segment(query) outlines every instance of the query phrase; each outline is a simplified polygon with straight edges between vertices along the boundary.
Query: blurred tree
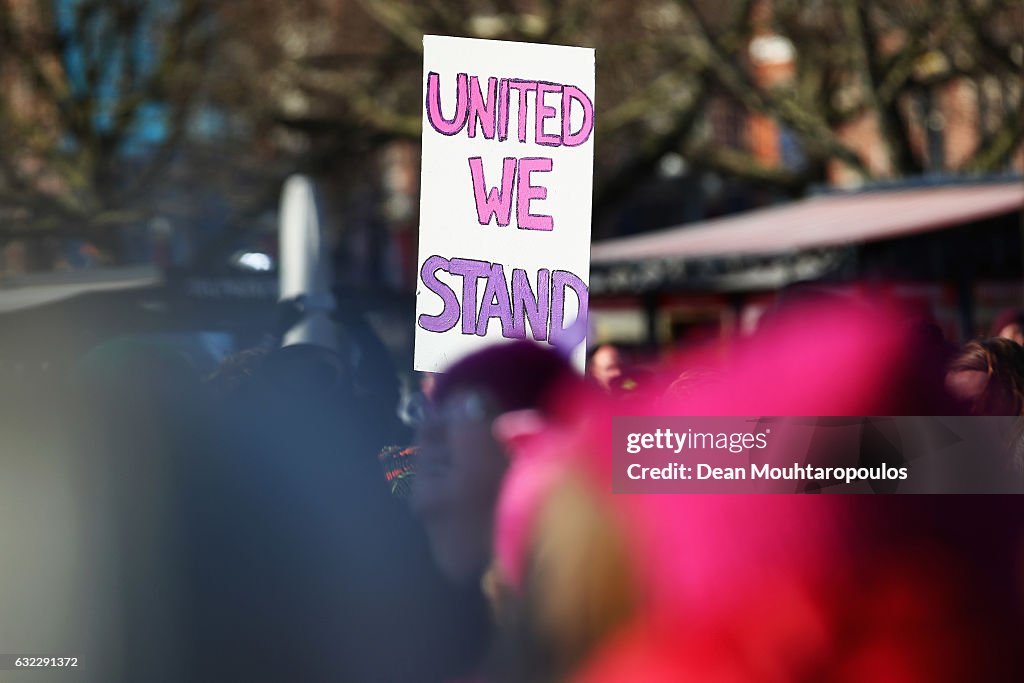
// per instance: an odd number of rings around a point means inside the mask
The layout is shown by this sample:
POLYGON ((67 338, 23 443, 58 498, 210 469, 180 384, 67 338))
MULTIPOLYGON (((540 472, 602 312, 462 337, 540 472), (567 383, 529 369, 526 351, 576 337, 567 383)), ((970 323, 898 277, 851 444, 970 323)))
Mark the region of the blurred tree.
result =
POLYGON ((639 0, 628 2, 590 2, 586 0, 299 0, 285 4, 262 0, 234 9, 240 36, 262 24, 265 33, 237 55, 260 69, 232 68, 255 78, 251 90, 277 94, 264 100, 269 115, 286 128, 330 140, 313 151, 325 160, 359 155, 387 140, 419 137, 422 34, 435 34, 596 46, 598 83, 597 212, 603 211, 648 178, 668 154, 679 154, 690 167, 792 194, 802 194, 812 183, 911 176, 927 171, 998 172, 1006 169, 1024 141, 1024 99, 1020 76, 1024 61, 1024 6, 1012 0, 639 0), (963 139, 943 144, 943 126, 963 139))
POLYGON ((1024 135, 1023 97, 1020 74, 1024 63, 1024 9, 1018 0, 638 0, 623 2, 579 0, 302 0, 177 0, 169 4, 143 0, 57 0, 56 5, 0 0, 0 75, 29 89, 32 106, 18 108, 18 87, 0 93, 0 201, 20 211, 0 229, 69 226, 91 229, 134 218, 148 209, 141 186, 163 176, 198 120, 213 121, 180 178, 208 186, 206 175, 230 167, 224 194, 239 217, 273 204, 281 174, 290 169, 329 174, 347 188, 371 183, 378 152, 398 139, 416 143, 420 126, 422 37, 423 33, 594 46, 597 50, 596 218, 664 168, 701 171, 796 196, 820 181, 854 182, 932 172, 996 172, 1020 157, 1024 135), (137 155, 140 121, 156 111, 161 133, 137 155), (137 59, 140 41, 149 44, 150 61, 137 59))
POLYGON ((186 135, 196 109, 204 65, 214 34, 210 29, 209 8, 198 0, 159 3, 148 0, 58 0, 52 3, 15 0, 0 0, 0 80, 3 84, 0 107, 0 229, 4 236, 50 234, 88 236, 103 243, 117 226, 139 222, 149 215, 149 190, 168 168, 186 135))

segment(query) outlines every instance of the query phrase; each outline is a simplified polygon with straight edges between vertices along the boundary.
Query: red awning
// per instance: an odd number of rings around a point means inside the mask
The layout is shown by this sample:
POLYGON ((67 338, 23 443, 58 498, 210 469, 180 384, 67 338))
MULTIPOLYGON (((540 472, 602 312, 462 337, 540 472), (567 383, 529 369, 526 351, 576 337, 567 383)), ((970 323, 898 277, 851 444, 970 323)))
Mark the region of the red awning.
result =
POLYGON ((941 229, 1024 209, 1024 182, 1006 182, 873 191, 815 197, 779 206, 676 227, 638 236, 601 241, 592 245, 592 263, 597 264, 654 259, 687 259, 717 256, 750 255, 771 255, 890 239, 941 229))

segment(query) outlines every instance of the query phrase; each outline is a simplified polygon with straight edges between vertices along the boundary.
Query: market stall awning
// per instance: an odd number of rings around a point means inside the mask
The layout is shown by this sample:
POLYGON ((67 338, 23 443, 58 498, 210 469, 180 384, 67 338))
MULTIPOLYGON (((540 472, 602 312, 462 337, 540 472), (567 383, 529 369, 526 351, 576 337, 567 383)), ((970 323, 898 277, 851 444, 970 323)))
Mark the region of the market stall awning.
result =
POLYGON ((676 227, 638 236, 605 240, 592 245, 592 263, 598 266, 617 263, 669 259, 689 260, 713 257, 766 256, 830 248, 897 238, 959 225, 1024 209, 1024 181, 1011 181, 867 191, 814 197, 784 205, 676 227))

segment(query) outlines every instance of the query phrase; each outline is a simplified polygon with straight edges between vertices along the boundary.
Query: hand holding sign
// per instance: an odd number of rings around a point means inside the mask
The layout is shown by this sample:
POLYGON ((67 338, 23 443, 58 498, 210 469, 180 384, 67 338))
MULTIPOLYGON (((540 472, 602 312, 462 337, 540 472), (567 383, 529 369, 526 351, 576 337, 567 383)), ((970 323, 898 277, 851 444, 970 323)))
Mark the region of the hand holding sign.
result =
POLYGON ((593 50, 578 48, 424 36, 424 125, 415 368, 438 372, 463 355, 499 339, 531 339, 571 349, 577 364, 582 364, 585 324, 578 324, 587 312, 594 116, 593 50))

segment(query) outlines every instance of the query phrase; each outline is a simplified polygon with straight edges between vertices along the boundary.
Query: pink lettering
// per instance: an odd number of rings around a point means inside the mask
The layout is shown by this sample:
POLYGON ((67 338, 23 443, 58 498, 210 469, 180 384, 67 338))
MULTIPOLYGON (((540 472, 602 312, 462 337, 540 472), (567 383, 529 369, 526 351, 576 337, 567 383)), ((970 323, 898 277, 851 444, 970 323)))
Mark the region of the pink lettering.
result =
POLYGON ((493 139, 495 135, 497 100, 497 89, 498 79, 494 77, 488 78, 487 97, 485 104, 478 76, 471 76, 469 83, 469 121, 467 134, 469 138, 475 137, 478 123, 482 131, 483 137, 493 139))
POLYGON ((443 135, 450 136, 454 135, 461 131, 465 125, 468 117, 468 78, 466 73, 457 74, 456 95, 456 109, 452 119, 446 119, 442 111, 440 89, 440 76, 435 72, 429 72, 427 80, 426 105, 428 121, 435 130, 443 135))
POLYGON ((584 92, 575 86, 565 85, 562 94, 562 144, 566 146, 577 146, 584 143, 590 136, 593 129, 594 119, 594 110, 592 101, 584 92), (580 103, 583 113, 583 120, 579 131, 575 133, 571 132, 571 116, 573 100, 580 103))
POLYGON ((550 215, 536 214, 530 213, 530 202, 535 199, 542 200, 547 198, 547 190, 545 186, 531 184, 531 173, 536 172, 550 172, 553 167, 552 159, 544 157, 530 157, 519 160, 519 167, 517 219, 519 229, 524 229, 548 231, 553 230, 553 220, 550 215))
POLYGON ((500 189, 496 186, 487 191, 484 176, 481 157, 473 157, 468 159, 471 173, 478 220, 481 225, 488 225, 493 217, 497 219, 497 225, 502 226, 509 226, 511 215, 513 188, 516 176, 516 158, 507 156, 503 161, 502 181, 500 189))
POLYGON ((545 95, 561 92, 561 86, 552 83, 540 82, 537 85, 537 92, 535 106, 535 140, 538 144, 548 146, 558 146, 560 142, 559 135, 555 134, 546 134, 543 129, 545 121, 555 117, 558 112, 556 108, 545 103, 545 95))

